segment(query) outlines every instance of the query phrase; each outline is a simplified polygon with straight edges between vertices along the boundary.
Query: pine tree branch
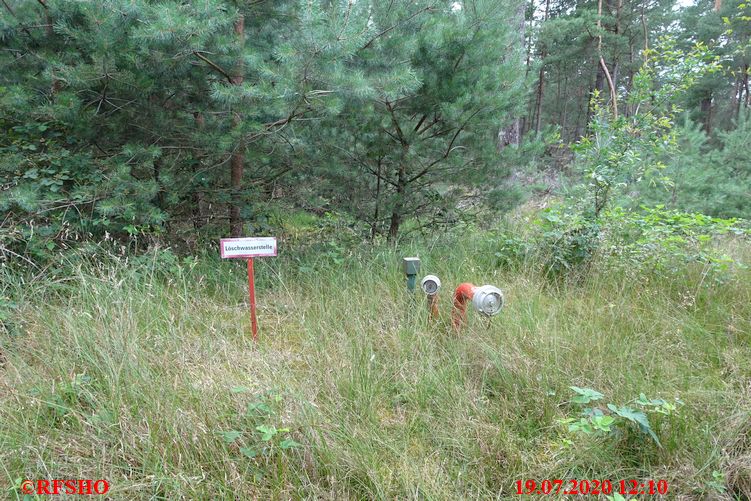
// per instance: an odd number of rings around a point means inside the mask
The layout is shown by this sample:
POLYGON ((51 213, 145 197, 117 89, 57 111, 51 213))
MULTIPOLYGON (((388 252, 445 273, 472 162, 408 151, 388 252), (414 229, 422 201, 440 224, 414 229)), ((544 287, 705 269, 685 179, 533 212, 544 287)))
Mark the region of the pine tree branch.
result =
POLYGON ((417 132, 427 118, 427 114, 424 114, 417 124, 413 130, 413 132, 417 132))
POLYGON ((7 0, 1 0, 4 6, 13 17, 17 17, 15 13, 10 6, 6 1, 7 0))
POLYGON ((279 132, 296 118, 304 115, 308 110, 298 111, 296 107, 290 115, 282 119, 276 121, 263 124, 264 131, 253 134, 247 137, 247 142, 252 142, 261 137, 267 134, 279 132), (275 127, 279 127, 275 130, 271 130, 275 127))
POLYGON ((385 177, 379 172, 373 169, 368 163, 364 161, 359 157, 353 154, 345 149, 338 146, 334 144, 332 144, 333 147, 341 151, 351 158, 354 161, 358 163, 366 169, 370 173, 382 181, 394 187, 397 187, 397 183, 385 177))
MULTIPOLYGON (((15 13, 10 6, 6 1, 7 0, 0 0, 6 9, 14 18, 18 19, 17 15, 15 13)), ((29 37, 33 39, 33 37, 31 33, 27 27, 19 24, 19 29, 26 33, 29 37)), ((41 25, 39 26, 43 26, 45 25, 41 25)))
POLYGON ((361 165, 369 172, 377 178, 386 183, 394 187, 398 187, 397 183, 383 176, 364 162, 360 161, 361 165))
POLYGON ((401 143, 400 139, 397 137, 392 133, 385 128, 382 127, 381 130, 391 137, 395 142, 400 143, 401 143))
POLYGON ((212 68, 221 74, 227 79, 230 84, 234 84, 233 78, 229 73, 212 61, 204 56, 198 51, 193 50, 193 54, 206 63, 212 68))
POLYGON ((354 4, 354 0, 349 0, 348 3, 347 10, 342 28, 337 36, 337 41, 339 41, 343 40, 342 36, 348 25, 353 4, 354 4))
POLYGON ((395 128, 396 133, 398 137, 398 140, 404 148, 408 148, 409 144, 406 139, 400 126, 393 107, 387 100, 385 105, 391 116, 392 122, 395 128))
POLYGON ((371 46, 376 40, 382 36, 387 34, 396 28, 401 24, 411 20, 424 12, 433 10, 434 5, 429 5, 415 12, 406 18, 398 22, 375 35, 372 39, 367 42, 361 49, 365 49, 371 46))
POLYGON ((434 113, 434 116, 432 121, 421 130, 416 130, 417 134, 421 135, 430 129, 435 125, 441 121, 441 117, 437 114, 434 113))
POLYGON ((45 0, 37 0, 38 3, 43 7, 46 21, 48 26, 47 25, 46 32, 48 37, 53 37, 53 25, 51 15, 49 11, 48 5, 45 0))
POLYGON ((425 175, 429 172, 431 168, 448 157, 455 148, 453 146, 460 133, 464 130, 471 120, 483 110, 483 108, 479 108, 467 118, 455 132, 446 149, 443 155, 433 161, 417 174, 408 180, 408 184, 413 182, 425 175))
POLYGON ((432 134, 421 139, 423 141, 437 137, 444 135, 454 130, 454 126, 446 129, 442 129, 432 134))

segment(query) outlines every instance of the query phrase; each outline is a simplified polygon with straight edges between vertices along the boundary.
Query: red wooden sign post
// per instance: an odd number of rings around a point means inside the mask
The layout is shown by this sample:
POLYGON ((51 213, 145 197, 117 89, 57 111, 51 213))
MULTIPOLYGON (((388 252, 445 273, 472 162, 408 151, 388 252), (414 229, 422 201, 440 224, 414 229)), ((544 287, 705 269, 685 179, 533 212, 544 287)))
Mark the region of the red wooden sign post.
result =
POLYGON ((277 243, 275 237, 250 237, 248 238, 229 238, 220 240, 220 250, 222 258, 243 258, 247 259, 248 278, 250 306, 251 328, 253 339, 257 340, 258 325, 257 327, 253 257, 272 257, 277 255, 277 243))
POLYGON ((253 258, 248 258, 247 263, 248 272, 249 294, 250 303, 251 323, 251 327, 253 339, 257 341, 257 324, 256 309, 255 294, 254 277, 253 258))

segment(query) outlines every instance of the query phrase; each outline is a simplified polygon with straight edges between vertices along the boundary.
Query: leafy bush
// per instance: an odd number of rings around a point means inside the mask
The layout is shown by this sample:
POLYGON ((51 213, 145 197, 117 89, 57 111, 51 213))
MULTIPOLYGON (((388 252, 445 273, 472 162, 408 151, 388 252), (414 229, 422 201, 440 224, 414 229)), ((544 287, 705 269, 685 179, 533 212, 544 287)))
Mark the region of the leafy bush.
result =
MULTIPOLYGON (((732 263, 732 259, 713 250, 713 236, 727 233, 744 234, 735 221, 665 210, 663 205, 631 212, 612 202, 619 201, 623 207, 633 205, 625 200, 633 189, 645 183, 667 186, 672 182, 664 173, 667 159, 675 157, 679 151, 678 138, 673 122, 678 109, 675 105, 676 96, 685 93, 700 76, 718 71, 718 62, 705 45, 697 44, 688 52, 677 49, 675 38, 661 37, 656 50, 645 51, 645 64, 634 77, 634 88, 627 99, 633 113, 619 116, 616 109, 610 110, 604 106, 598 92, 594 92, 592 99, 593 120, 589 124, 588 134, 573 147, 576 156, 574 166, 582 181, 569 191, 564 204, 543 211, 536 222, 539 229, 535 244, 546 276, 553 278, 583 274, 596 262, 602 266, 632 269, 648 266, 660 272, 677 270, 676 264, 694 261, 707 265, 710 270, 726 271, 732 263)), ((743 132, 733 131, 732 142, 736 143, 743 132)))
POLYGON ((495 259, 495 265, 500 268, 511 269, 516 269, 533 255, 534 246, 531 242, 524 238, 505 233, 494 235, 497 250, 494 253, 495 259))
POLYGON ((608 403, 606 407, 594 405, 590 407, 579 407, 599 401, 605 396, 596 390, 571 386, 576 395, 571 401, 580 411, 579 417, 560 418, 559 423, 566 425, 569 432, 573 433, 596 434, 610 435, 627 426, 635 426, 643 433, 649 436, 658 446, 662 447, 660 441, 652 427, 647 414, 654 413, 668 416, 674 414, 679 406, 683 405, 682 401, 676 398, 674 404, 662 399, 648 399, 644 393, 624 406, 608 403))
POLYGON ((742 220, 713 218, 699 213, 683 213, 659 206, 652 208, 642 207, 641 211, 632 211, 621 208, 613 208, 605 214, 603 220, 607 230, 606 258, 608 266, 628 269, 633 272, 648 268, 659 273, 668 274, 680 273, 687 263, 699 263, 705 267, 704 273, 718 279, 726 278, 728 273, 733 267, 742 266, 716 246, 717 240, 726 236, 746 238, 750 235, 747 222, 742 220))
POLYGON ((567 274, 585 272, 595 255, 600 243, 600 226, 598 222, 584 216, 583 212, 567 210, 562 207, 543 210, 536 222, 541 231, 540 238, 540 250, 543 257, 544 274, 550 278, 561 277, 567 274))
POLYGON ((562 204, 541 211, 534 223, 535 230, 525 238, 502 233, 495 236, 495 254, 497 267, 514 268, 523 262, 532 263, 548 278, 576 277, 586 273, 593 265, 607 269, 618 269, 634 274, 645 271, 665 276, 685 272, 687 264, 695 263, 702 266, 704 276, 721 281, 729 278, 735 269, 746 266, 725 253, 718 244, 721 239, 736 238, 746 239, 751 237, 751 228, 746 220, 716 218, 697 213, 686 213, 666 209, 662 206, 642 207, 638 210, 615 207, 606 209, 597 220, 587 219, 581 210, 562 204))
POLYGON ((143 232, 156 232, 165 220, 165 215, 152 204, 157 192, 156 186, 149 180, 140 180, 132 174, 134 167, 151 168, 159 154, 158 150, 128 151, 130 159, 114 157, 105 161, 96 159, 88 147, 70 132, 68 125, 56 121, 34 120, 28 117, 3 114, 0 108, 0 194, 0 210, 6 214, 0 224, 0 259, 12 256, 31 264, 45 262, 58 253, 76 247, 84 240, 96 241, 109 236, 121 237, 123 241, 143 232))
MULTIPOLYGON (((283 399, 281 395, 272 391, 268 391, 255 396, 255 400, 248 403, 240 425, 236 429, 217 432, 228 446, 234 448, 247 460, 251 460, 252 464, 250 468, 256 480, 260 481, 272 465, 279 467, 284 458, 284 453, 303 446, 291 437, 291 429, 287 427, 277 427, 276 423, 281 419, 279 415, 283 399)), ((247 387, 238 386, 231 389, 232 393, 239 394, 246 393, 250 391, 247 387)))

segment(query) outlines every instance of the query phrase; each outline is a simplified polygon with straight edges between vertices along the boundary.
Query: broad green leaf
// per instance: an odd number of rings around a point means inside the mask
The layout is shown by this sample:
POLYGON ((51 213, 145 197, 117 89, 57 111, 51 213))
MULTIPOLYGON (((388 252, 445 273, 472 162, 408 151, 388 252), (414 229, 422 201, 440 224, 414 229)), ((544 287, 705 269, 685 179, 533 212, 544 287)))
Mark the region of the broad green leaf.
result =
POLYGON ((255 458, 258 454, 258 450, 254 448, 248 447, 242 447, 244 448, 240 448, 240 452, 247 457, 251 459, 255 458))
POLYGON ((575 403, 584 404, 588 403, 592 401, 601 399, 604 395, 598 391, 588 388, 581 388, 574 386, 569 387, 578 394, 578 395, 571 400, 575 403))
POLYGON ((647 417, 643 412, 632 409, 626 406, 618 407, 612 404, 608 404, 609 409, 618 415, 637 424, 642 431, 650 435, 660 448, 662 447, 658 438, 652 429, 647 417))
POLYGON ((300 447, 303 445, 291 439, 285 439, 280 442, 280 447, 285 450, 287 449, 300 447))
POLYGON ((252 414, 270 414, 272 411, 270 407, 266 404, 262 402, 252 402, 248 404, 248 412, 252 414))
POLYGON ((226 431, 218 432, 223 438, 226 443, 232 443, 239 438, 242 434, 242 432, 234 430, 230 430, 232 431, 226 431))
POLYGON ((596 429, 606 432, 610 432, 611 430, 610 426, 615 422, 615 419, 611 416, 602 415, 604 416, 595 416, 591 418, 592 423, 596 429))
POLYGON ((273 426, 264 425, 260 425, 256 427, 257 431, 262 434, 262 440, 267 441, 272 440, 274 436, 278 433, 277 429, 273 426))

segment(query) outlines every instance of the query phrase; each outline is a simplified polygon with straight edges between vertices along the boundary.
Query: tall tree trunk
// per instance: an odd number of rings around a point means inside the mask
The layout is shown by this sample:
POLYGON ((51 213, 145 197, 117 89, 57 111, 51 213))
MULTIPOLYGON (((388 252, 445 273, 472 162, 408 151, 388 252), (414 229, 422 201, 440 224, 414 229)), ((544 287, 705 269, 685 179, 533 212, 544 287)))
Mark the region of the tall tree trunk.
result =
MULTIPOLYGON (((162 211, 166 211, 166 190, 161 178, 162 158, 157 158, 153 164, 153 179, 157 189, 156 195, 153 201, 158 208, 162 211)), ((165 223, 165 228, 168 234, 171 232, 171 225, 170 220, 168 217, 165 223)))
MULTIPOLYGON (((208 222, 209 216, 207 208, 207 204, 204 197, 205 195, 202 189, 194 187, 192 195, 193 206, 192 208, 194 229, 200 229, 208 222)), ((205 118, 201 112, 197 111, 194 114, 194 121, 198 131, 202 131, 205 127, 205 118)), ((203 152, 197 153, 192 168, 194 181, 198 175, 198 170, 201 166, 201 161, 204 155, 203 152)))
POLYGON ((740 113, 740 105, 743 95, 743 87, 742 74, 734 82, 732 98, 731 103, 732 115, 737 119, 740 113))
MULTIPOLYGON (((579 86, 573 86, 575 89, 575 109, 576 115, 573 135, 570 140, 575 141, 579 140, 585 131, 588 124, 588 116, 585 113, 582 120, 582 116, 585 109, 584 104, 586 104, 581 102, 583 91, 583 87, 579 86)), ((591 96, 588 92, 584 97, 587 101, 586 102, 587 107, 586 108, 587 113, 589 113, 589 101, 591 96)))
POLYGON ((628 101, 628 96, 630 96, 633 87, 634 67, 634 49, 633 40, 629 40, 629 54, 628 71, 626 77, 626 91, 625 95, 626 99, 624 100, 623 111, 624 116, 628 117, 631 116, 631 106, 628 101))
MULTIPOLYGON (((649 35, 645 13, 644 8, 644 3, 641 4, 640 21, 642 26, 644 39, 644 51, 649 50, 649 35)), ((645 56, 645 63, 646 61, 646 52, 644 52, 645 56)))
MULTIPOLYGON (((521 134, 523 135, 528 131, 535 119, 534 114, 534 108, 535 104, 531 98, 527 104, 525 113, 521 125, 521 134)), ((524 34, 524 52, 526 53, 524 67, 525 68, 524 77, 526 82, 529 75, 531 65, 532 51, 532 38, 533 34, 530 32, 528 39, 524 34)), ((530 8, 533 13, 534 11, 534 0, 530 0, 530 8)))
POLYGON ((712 124, 712 92, 709 88, 705 93, 705 94, 701 101, 700 105, 700 109, 703 116, 703 128, 707 135, 711 134, 712 124))
MULTIPOLYGON (((242 201, 240 196, 244 166, 245 141, 241 137, 231 156, 231 182, 232 200, 230 210, 230 232, 233 237, 241 236, 243 232, 243 222, 240 215, 242 201)), ((234 25, 234 30, 237 37, 238 47, 238 57, 235 69, 235 74, 232 78, 232 84, 237 85, 241 85, 245 79, 243 75, 244 69, 242 59, 244 44, 244 16, 240 14, 234 25)), ((235 110, 233 113, 233 126, 238 129, 242 121, 239 111, 235 110)))
POLYGON ((402 220, 404 205, 404 198, 406 190, 406 183, 407 179, 406 174, 406 168, 404 162, 402 161, 399 168, 397 180, 396 193, 396 198, 392 212, 388 236, 388 241, 391 243, 395 243, 402 220))
MULTIPOLYGON (((43 7, 44 15, 44 26, 47 39, 47 43, 52 44, 52 39, 54 35, 53 22, 52 16, 50 12, 48 4, 46 0, 37 0, 39 4, 43 7)), ((50 98, 54 99, 56 95, 62 88, 62 82, 55 77, 53 72, 50 90, 50 98)), ((11 14, 15 16, 14 12, 10 8, 7 3, 4 3, 11 14)))
MULTIPOLYGON (((544 93, 544 86, 545 82, 544 77, 545 76, 544 69, 544 60, 546 56, 546 51, 543 44, 540 55, 540 67, 538 79, 537 96, 537 106, 535 114, 536 118, 535 125, 535 133, 539 134, 541 127, 541 121, 542 104, 544 93)), ((548 21, 550 0, 546 0, 543 23, 544 22, 548 21)))
MULTIPOLYGON (((617 93, 618 84, 620 67, 620 51, 619 53, 617 43, 613 50, 612 55, 612 91, 617 93)), ((623 6, 623 0, 617 0, 615 6, 615 12, 616 10, 614 33, 618 37, 621 33, 621 14, 623 6)), ((610 1, 607 5, 611 6, 610 1)))
MULTIPOLYGON (((712 102, 713 94, 711 89, 707 89, 703 98, 699 106, 703 116, 703 128, 707 135, 711 134, 712 126, 712 102)), ((722 6, 722 0, 715 0, 713 11, 715 12, 719 12, 722 6)))
MULTIPOLYGON (((597 22, 598 32, 598 45, 599 65, 604 75, 607 80, 611 96, 611 104, 613 112, 613 117, 617 119, 618 114, 617 99, 617 94, 613 78, 612 77, 604 58, 602 48, 602 32, 601 34, 602 24, 601 20, 602 16, 602 0, 598 0, 598 17, 597 22)), ((610 2, 607 3, 610 7, 610 2)))
MULTIPOLYGON (((568 115, 567 113, 569 97, 568 96, 568 75, 564 78, 563 87, 564 91, 561 98, 558 102, 563 102, 563 107, 561 111, 561 115, 559 121, 561 129, 561 137, 564 141, 568 138, 566 131, 567 127, 568 115)), ((559 80, 559 86, 560 84, 560 78, 559 80)))
POLYGON ((604 88, 604 74, 602 66, 596 60, 596 67, 595 80, 593 86, 589 90, 588 94, 587 109, 584 128, 586 130, 594 114, 594 110, 592 106, 592 97, 595 90, 601 95, 604 88))
MULTIPOLYGON (((561 70, 560 64, 556 64, 555 73, 558 77, 556 81, 556 102, 559 106, 563 102, 562 97, 562 81, 561 76, 563 73, 561 70)), ((563 122, 563 109, 559 107, 558 112, 555 123, 559 125, 563 122)))
MULTIPOLYGON (((511 123, 499 131, 498 139, 499 141, 499 149, 502 149, 510 145, 516 147, 520 146, 522 134, 522 117, 518 116, 512 119, 511 123)), ((518 27, 518 42, 519 46, 517 47, 520 63, 524 65, 525 53, 525 1, 521 0, 517 8, 516 15, 516 23, 518 27)))
MULTIPOLYGON (((532 43, 531 45, 532 34, 530 34, 530 40, 528 44, 525 36, 526 30, 526 26, 523 26, 522 33, 522 48, 526 54, 525 71, 525 80, 528 76, 530 67, 531 59, 531 51, 532 43)), ((530 0, 530 8, 534 13, 534 0, 530 0)), ((522 11, 522 19, 524 18, 524 14, 522 11)), ((524 6, 524 2, 522 1, 521 5, 524 6)))
POLYGON ((535 134, 539 134, 541 127, 542 120, 541 116, 542 110, 542 104, 544 93, 544 68, 541 66, 539 73, 538 81, 536 102, 535 119, 535 134))
POLYGON ((375 240, 375 238, 378 232, 378 224, 380 208, 381 185, 382 169, 382 158, 378 157, 377 174, 376 182, 377 182, 375 198, 375 206, 371 228, 371 240, 375 240))
MULTIPOLYGON (((542 127, 542 101, 543 93, 545 89, 545 68, 540 64, 540 74, 537 81, 537 104, 534 115, 535 117, 535 134, 539 134, 542 127)), ((545 57, 544 51, 540 56, 545 57)))
POLYGON ((53 23, 51 15, 49 11, 49 8, 46 0, 37 0, 38 2, 43 8, 45 16, 45 30, 48 38, 51 38, 53 35, 53 23))

